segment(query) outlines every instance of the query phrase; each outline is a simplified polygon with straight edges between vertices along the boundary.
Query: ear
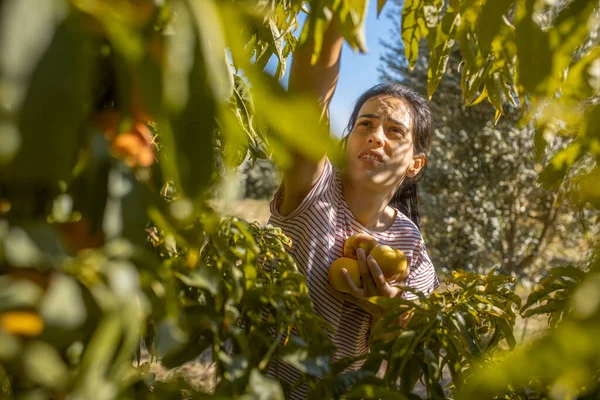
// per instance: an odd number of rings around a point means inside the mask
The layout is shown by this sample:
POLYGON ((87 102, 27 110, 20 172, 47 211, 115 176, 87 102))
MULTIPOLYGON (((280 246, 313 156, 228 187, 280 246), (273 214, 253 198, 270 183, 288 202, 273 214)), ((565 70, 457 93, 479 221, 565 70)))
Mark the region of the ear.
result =
POLYGON ((412 163, 407 172, 407 176, 410 177, 415 177, 424 166, 425 166, 426 162, 426 158, 424 154, 418 154, 413 157, 413 159, 412 163))

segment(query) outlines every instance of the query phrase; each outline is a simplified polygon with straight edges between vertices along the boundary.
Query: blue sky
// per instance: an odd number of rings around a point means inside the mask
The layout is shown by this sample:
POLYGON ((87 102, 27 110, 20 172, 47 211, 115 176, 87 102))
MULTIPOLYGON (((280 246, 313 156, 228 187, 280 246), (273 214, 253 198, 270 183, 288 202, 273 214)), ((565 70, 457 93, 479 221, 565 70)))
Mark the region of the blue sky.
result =
MULTIPOLYGON (((366 27, 366 34, 368 53, 364 54, 355 53, 352 49, 345 44, 342 53, 340 77, 337 88, 330 106, 331 124, 331 132, 340 136, 348 120, 355 100, 366 90, 379 82, 379 76, 377 69, 380 64, 380 56, 384 50, 378 40, 382 39, 389 40, 392 36, 393 22, 386 16, 395 4, 391 1, 384 8, 381 16, 377 19, 377 1, 370 0, 367 14, 366 27)), ((268 68, 274 71, 276 65, 273 58, 268 68)), ((287 73, 282 82, 287 85, 287 73)))

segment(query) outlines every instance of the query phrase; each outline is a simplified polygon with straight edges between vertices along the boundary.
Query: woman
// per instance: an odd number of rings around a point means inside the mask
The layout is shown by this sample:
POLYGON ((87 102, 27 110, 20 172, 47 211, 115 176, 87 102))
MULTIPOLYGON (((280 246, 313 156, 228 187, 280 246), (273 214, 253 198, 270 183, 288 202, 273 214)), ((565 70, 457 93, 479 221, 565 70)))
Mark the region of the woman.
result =
MULTIPOLYGON (((428 294, 437 287, 438 281, 418 228, 419 221, 416 182, 424 168, 433 128, 432 112, 427 102, 415 92, 401 85, 378 85, 364 93, 357 101, 343 142, 348 162, 342 172, 332 165, 325 155, 316 163, 297 155, 290 170, 284 171, 283 182, 271 205, 270 223, 282 229, 294 242, 290 252, 305 275, 315 310, 337 329, 328 336, 338 349, 332 361, 345 356, 354 357, 367 352, 370 327, 383 314, 383 310, 365 301, 364 297, 377 296, 415 298, 412 293, 403 293, 400 288, 387 283, 376 261, 359 249, 358 256, 363 288, 357 288, 346 272, 345 276, 352 291, 351 295, 339 293, 328 284, 328 269, 332 262, 342 256, 344 243, 348 237, 360 232, 369 233, 380 243, 402 250, 408 258, 411 271, 405 284, 428 294)), ((328 118, 328 108, 337 83, 343 40, 333 24, 326 30, 320 60, 311 66, 312 43, 308 43, 294 55, 289 86, 290 92, 312 95, 321 105, 323 118, 328 118)), ((298 372, 282 362, 278 367, 271 366, 269 373, 291 384, 298 378, 298 372)), ((306 398, 305 387, 292 393, 292 398, 306 398)))

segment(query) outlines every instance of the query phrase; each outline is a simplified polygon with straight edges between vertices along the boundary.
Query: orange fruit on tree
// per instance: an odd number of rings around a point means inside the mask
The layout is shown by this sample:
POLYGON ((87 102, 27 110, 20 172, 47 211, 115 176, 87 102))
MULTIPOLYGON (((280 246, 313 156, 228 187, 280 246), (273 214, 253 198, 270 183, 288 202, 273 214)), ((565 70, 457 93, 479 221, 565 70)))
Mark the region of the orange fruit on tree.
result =
POLYGON ((149 128, 144 123, 136 122, 131 132, 125 132, 118 135, 111 143, 111 150, 117 155, 123 158, 126 163, 131 167, 150 167, 154 162, 154 145, 152 141, 152 134, 149 128))

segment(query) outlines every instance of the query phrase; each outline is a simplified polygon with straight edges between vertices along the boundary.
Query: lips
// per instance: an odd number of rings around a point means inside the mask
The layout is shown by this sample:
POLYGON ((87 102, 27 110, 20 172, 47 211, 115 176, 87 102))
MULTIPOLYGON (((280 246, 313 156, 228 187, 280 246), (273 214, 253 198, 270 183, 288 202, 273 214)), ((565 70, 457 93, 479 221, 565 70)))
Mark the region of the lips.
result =
POLYGON ((360 160, 370 164, 378 164, 383 163, 383 156, 375 151, 371 150, 367 150, 360 153, 359 153, 358 157, 360 160))

